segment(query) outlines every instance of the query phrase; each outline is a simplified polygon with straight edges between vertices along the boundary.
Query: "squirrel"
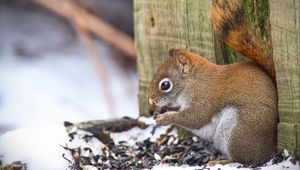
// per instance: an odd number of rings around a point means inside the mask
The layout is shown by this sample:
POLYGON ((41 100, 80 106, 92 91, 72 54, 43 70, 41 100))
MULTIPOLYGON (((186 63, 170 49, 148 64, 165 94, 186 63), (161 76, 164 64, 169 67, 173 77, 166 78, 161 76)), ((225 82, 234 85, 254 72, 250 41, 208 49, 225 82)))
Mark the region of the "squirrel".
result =
POLYGON ((254 35, 246 24, 242 7, 242 2, 239 0, 213 0, 212 11, 212 24, 214 30, 219 37, 233 49, 251 60, 233 64, 223 65, 219 65, 212 63, 199 55, 189 52, 186 49, 174 48, 169 49, 169 56, 166 60, 160 67, 154 77, 150 85, 149 92, 149 103, 156 106, 153 116, 157 124, 162 125, 166 125, 173 124, 184 128, 190 131, 196 135, 213 143, 216 148, 230 161, 238 162, 249 165, 263 163, 270 159, 277 152, 276 147, 277 142, 276 138, 278 118, 277 99, 277 90, 275 82, 275 72, 272 54, 272 50, 267 49, 266 43, 261 38, 254 35))

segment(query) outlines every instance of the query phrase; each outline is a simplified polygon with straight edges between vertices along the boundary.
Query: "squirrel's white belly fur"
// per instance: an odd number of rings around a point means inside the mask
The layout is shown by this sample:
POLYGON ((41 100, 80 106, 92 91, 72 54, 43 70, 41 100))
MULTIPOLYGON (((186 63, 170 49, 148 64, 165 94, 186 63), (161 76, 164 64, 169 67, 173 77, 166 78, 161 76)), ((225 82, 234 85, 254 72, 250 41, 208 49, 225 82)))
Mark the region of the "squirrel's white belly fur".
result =
POLYGON ((236 125, 237 121, 237 112, 238 112, 237 108, 236 108, 232 106, 228 106, 224 108, 218 113, 213 117, 211 122, 203 127, 199 129, 189 129, 191 132, 200 137, 209 141, 213 142, 215 147, 228 157, 230 159, 231 159, 231 155, 229 151, 229 146, 230 136, 232 136, 232 134, 233 130, 236 125))

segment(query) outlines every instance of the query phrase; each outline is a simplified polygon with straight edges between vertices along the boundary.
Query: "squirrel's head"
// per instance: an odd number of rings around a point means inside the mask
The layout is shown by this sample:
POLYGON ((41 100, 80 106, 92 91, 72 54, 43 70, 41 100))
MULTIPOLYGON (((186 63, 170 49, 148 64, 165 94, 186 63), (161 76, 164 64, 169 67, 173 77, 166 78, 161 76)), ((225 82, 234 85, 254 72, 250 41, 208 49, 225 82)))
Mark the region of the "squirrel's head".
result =
POLYGON ((170 111, 181 111, 185 109, 188 105, 188 101, 187 97, 183 92, 185 87, 187 83, 186 81, 191 73, 192 63, 188 52, 184 49, 177 49, 173 48, 169 50, 169 56, 166 60, 160 67, 158 71, 154 77, 150 85, 149 98, 149 103, 157 106, 164 109, 165 112, 170 111))

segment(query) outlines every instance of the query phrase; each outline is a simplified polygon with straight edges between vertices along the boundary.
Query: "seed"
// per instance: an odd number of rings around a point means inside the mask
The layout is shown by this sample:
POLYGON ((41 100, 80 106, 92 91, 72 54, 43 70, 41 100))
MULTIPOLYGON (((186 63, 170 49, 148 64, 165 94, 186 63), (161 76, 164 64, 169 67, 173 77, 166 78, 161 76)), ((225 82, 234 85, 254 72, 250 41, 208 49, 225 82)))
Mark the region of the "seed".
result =
POLYGON ((161 157, 156 153, 154 153, 154 156, 155 160, 160 161, 161 159, 161 157))

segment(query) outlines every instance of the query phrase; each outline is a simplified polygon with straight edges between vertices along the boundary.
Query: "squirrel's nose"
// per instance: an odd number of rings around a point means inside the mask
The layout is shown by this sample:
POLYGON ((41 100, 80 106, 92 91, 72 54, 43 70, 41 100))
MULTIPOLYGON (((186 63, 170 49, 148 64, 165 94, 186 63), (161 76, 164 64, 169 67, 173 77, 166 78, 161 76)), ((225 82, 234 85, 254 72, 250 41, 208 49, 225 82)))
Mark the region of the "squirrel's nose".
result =
POLYGON ((149 98, 149 101, 150 105, 154 105, 155 103, 153 99, 151 98, 149 98))

